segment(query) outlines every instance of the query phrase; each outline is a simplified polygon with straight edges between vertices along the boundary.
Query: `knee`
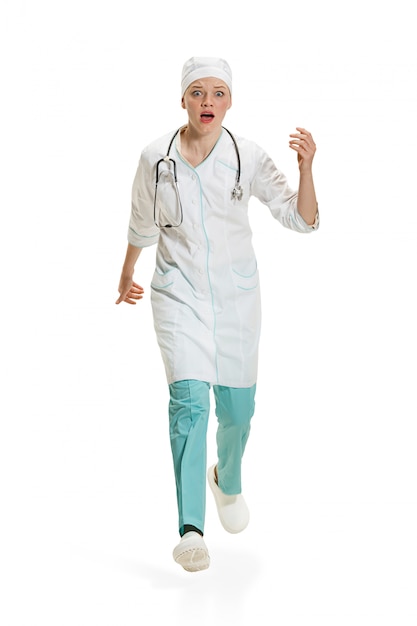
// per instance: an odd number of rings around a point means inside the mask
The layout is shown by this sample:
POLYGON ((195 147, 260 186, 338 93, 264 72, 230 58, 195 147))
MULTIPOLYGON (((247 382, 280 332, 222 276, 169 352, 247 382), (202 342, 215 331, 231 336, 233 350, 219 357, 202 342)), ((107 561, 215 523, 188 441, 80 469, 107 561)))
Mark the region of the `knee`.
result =
POLYGON ((227 411, 220 411, 216 408, 216 415, 218 419, 218 422, 221 427, 226 427, 230 429, 234 429, 238 431, 245 430, 249 427, 253 413, 249 411, 235 411, 231 410, 227 411))
POLYGON ((216 414, 221 425, 238 429, 247 429, 254 413, 255 405, 254 397, 255 395, 255 385, 254 387, 238 389, 234 388, 223 387, 216 389, 216 414))
POLYGON ((201 419, 205 419, 209 411, 209 402, 208 395, 209 385, 205 382, 190 380, 185 380, 172 383, 169 386, 170 395, 169 404, 169 418, 171 434, 176 433, 188 432, 192 424, 195 423, 201 419))

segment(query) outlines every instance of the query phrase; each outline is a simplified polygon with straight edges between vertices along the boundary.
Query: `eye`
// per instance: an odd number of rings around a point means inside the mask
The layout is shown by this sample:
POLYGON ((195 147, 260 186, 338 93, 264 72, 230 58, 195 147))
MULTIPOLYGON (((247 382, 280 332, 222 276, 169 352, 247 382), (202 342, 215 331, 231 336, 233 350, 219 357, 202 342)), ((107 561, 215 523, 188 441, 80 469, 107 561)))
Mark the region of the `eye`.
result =
POLYGON ((203 93, 199 90, 194 90, 192 93, 193 96, 199 96, 203 93))
POLYGON ((215 95, 219 97, 220 97, 224 96, 224 92, 220 91, 217 91, 215 95))

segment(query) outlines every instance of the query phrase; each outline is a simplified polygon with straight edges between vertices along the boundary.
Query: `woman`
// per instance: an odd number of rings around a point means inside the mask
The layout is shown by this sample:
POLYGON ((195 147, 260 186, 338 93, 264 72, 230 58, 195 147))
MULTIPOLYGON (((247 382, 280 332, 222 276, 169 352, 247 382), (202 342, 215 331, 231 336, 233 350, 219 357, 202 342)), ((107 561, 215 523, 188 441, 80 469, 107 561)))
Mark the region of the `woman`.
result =
POLYGON ((248 203, 251 196, 258 198, 285 227, 304 233, 318 229, 318 213, 312 173, 315 145, 310 133, 300 127, 291 137, 289 145, 297 153, 300 175, 298 192, 293 191, 267 154, 253 142, 233 135, 221 125, 232 102, 232 77, 229 65, 221 58, 193 57, 184 64, 182 75, 182 106, 189 116, 186 125, 154 142, 142 152, 133 187, 127 251, 120 280, 118 304, 123 301, 133 305, 143 297, 144 289, 133 280, 135 264, 143 248, 157 243, 156 266, 151 285, 151 297, 155 329, 165 367, 170 394, 169 425, 177 494, 180 541, 173 551, 174 559, 188 571, 204 570, 209 566, 210 558, 204 539, 206 454, 206 438, 211 386, 214 394, 218 422, 217 441, 218 462, 207 471, 208 482, 214 495, 221 523, 231 533, 241 532, 248 524, 249 512, 241 491, 241 463, 254 411, 260 326, 260 293, 256 260, 251 241, 252 235, 248 219, 248 203))

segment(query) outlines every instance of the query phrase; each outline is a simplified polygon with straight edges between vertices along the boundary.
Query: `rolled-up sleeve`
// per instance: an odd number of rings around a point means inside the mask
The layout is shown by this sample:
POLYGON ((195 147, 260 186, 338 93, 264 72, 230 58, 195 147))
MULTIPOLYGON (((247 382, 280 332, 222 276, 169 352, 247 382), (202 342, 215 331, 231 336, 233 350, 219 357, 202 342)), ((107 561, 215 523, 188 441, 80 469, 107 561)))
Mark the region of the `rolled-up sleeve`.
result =
POLYGON ((159 237, 159 230, 154 222, 153 207, 153 195, 154 167, 150 162, 147 153, 144 151, 141 155, 132 187, 132 192, 131 211, 128 232, 128 242, 133 246, 142 248, 157 244, 159 237))
POLYGON ((270 209, 272 215, 276 219, 285 227, 298 232, 307 233, 318 229, 319 225, 319 215, 317 211, 315 223, 311 225, 307 224, 298 211, 297 207, 298 193, 290 187, 284 174, 278 170, 271 158, 259 148, 260 152, 256 160, 257 164, 254 178, 251 187, 251 193, 270 209))

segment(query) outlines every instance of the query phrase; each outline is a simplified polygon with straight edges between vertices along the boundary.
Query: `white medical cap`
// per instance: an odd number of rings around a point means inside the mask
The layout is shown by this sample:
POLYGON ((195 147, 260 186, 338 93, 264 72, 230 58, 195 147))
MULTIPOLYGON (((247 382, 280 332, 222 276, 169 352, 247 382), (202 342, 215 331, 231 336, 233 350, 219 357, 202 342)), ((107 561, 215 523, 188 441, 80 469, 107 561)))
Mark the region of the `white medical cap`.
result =
POLYGON ((219 78, 225 82, 231 93, 232 91, 232 74, 231 69, 227 62, 222 58, 210 57, 192 57, 183 65, 181 85, 182 96, 193 81, 203 78, 212 77, 219 78))

